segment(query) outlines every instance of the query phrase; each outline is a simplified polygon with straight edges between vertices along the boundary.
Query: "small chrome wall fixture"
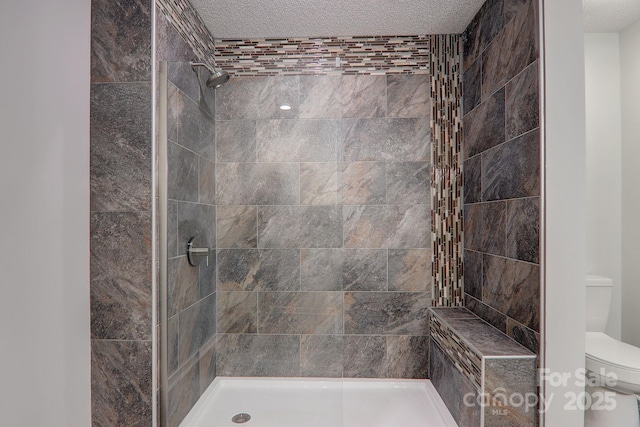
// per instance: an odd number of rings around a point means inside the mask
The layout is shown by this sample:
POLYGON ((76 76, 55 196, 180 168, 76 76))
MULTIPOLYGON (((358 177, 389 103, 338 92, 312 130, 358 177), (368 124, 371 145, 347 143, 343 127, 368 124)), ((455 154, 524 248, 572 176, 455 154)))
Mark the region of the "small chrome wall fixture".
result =
POLYGON ((196 67, 203 67, 207 69, 211 74, 206 83, 207 87, 213 89, 217 89, 229 80, 230 76, 228 72, 224 71, 217 70, 205 63, 199 62, 195 62, 191 61, 190 64, 193 70, 197 72, 196 67))
POLYGON ((194 241, 197 237, 193 237, 188 240, 187 246, 187 257, 188 261, 191 266, 208 266, 211 249, 207 247, 194 247, 194 241))

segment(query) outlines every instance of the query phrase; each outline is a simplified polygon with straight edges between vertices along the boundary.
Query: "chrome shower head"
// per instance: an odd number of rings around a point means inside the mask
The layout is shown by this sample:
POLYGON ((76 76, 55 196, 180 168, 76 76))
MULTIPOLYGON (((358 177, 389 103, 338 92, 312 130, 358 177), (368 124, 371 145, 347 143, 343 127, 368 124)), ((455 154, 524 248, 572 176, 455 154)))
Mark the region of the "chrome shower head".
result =
POLYGON ((201 66, 206 68, 212 75, 207 79, 206 83, 207 87, 214 89, 218 88, 228 81, 230 77, 229 73, 225 71, 218 71, 213 68, 205 63, 189 62, 195 72, 197 67, 201 66))
POLYGON ((216 89, 220 87, 230 79, 229 73, 225 71, 215 71, 214 71, 207 81, 206 83, 207 87, 211 88, 216 89))

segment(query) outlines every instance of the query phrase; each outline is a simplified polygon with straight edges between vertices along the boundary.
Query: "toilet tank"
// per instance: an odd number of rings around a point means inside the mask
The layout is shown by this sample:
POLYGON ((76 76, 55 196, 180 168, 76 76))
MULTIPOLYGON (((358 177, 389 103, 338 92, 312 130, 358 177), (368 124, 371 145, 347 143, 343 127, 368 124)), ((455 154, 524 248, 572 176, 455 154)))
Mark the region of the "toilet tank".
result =
POLYGON ((586 275, 586 332, 604 332, 607 325, 611 300, 612 288, 612 279, 606 277, 594 275, 586 275))

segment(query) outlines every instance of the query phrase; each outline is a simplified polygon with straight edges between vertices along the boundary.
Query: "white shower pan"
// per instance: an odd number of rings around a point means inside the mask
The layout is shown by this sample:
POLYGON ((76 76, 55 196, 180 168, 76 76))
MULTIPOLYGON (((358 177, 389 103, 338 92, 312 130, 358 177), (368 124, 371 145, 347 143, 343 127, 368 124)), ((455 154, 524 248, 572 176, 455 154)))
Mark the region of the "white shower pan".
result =
POLYGON ((208 388, 180 425, 180 427, 334 427, 396 427, 401 426, 424 427, 456 427, 457 425, 442 400, 429 380, 402 380, 271 378, 238 378, 218 377, 208 388))

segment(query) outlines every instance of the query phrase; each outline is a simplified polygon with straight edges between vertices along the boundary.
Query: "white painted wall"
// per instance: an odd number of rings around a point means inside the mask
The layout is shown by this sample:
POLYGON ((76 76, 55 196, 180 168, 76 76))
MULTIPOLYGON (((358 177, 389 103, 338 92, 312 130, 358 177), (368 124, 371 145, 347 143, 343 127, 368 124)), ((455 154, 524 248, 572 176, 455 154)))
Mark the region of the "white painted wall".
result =
POLYGON ((3 0, 0 5, 0 293, 0 425, 15 427, 53 426, 58 427, 90 426, 89 262, 89 142, 90 0, 3 0))
MULTIPOLYGON (((584 367, 585 295, 584 277, 586 270, 586 176, 584 84, 584 42, 582 24, 582 0, 541 0, 544 25, 543 39, 544 47, 544 110, 543 119, 545 146, 544 190, 543 265, 545 286, 543 328, 543 365, 553 373, 573 375, 577 367, 584 367)), ((583 390, 573 376, 556 386, 549 381, 544 382, 545 399, 553 398, 543 418, 545 426, 583 426, 584 414, 580 410, 565 410, 565 404, 570 403, 570 396, 583 390)))
POLYGON ((640 347, 640 205, 640 132, 639 128, 640 118, 640 21, 620 33, 621 79, 622 89, 622 228, 623 232, 622 247, 622 336, 623 341, 640 347))
POLYGON ((586 136, 587 210, 587 273, 612 277, 614 285, 607 334, 620 339, 621 333, 622 238, 621 234, 622 214, 622 160, 620 62, 619 41, 618 33, 593 33, 585 35, 585 80, 586 136))

